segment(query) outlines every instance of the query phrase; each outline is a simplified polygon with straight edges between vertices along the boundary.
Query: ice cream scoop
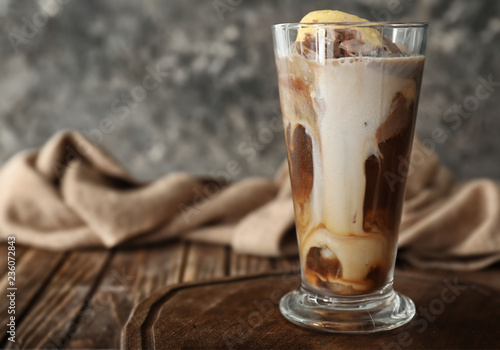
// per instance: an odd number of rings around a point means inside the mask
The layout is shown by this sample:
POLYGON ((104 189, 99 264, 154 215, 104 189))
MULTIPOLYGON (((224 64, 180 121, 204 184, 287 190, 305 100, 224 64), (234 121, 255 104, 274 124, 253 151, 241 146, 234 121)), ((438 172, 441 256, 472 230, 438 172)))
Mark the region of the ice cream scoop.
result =
MULTIPOLYGON (((333 10, 321 10, 315 11, 309 13, 301 19, 300 23, 305 24, 337 23, 352 23, 369 22, 368 20, 341 11, 333 10)), ((382 35, 380 31, 371 27, 361 28, 357 28, 360 34, 360 40, 366 44, 377 46, 382 46, 382 42, 381 39, 382 35)), ((296 41, 302 41, 306 39, 308 34, 312 35, 315 31, 308 28, 299 28, 298 35, 296 41)))

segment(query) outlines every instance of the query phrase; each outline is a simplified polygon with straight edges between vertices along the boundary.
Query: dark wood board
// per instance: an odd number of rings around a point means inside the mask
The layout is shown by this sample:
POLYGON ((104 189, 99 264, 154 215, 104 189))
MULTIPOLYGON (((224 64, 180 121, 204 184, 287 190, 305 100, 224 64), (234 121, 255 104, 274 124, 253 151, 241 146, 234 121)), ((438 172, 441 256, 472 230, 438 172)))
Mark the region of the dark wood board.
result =
MULTIPOLYGON (((65 347, 75 332, 75 326, 83 315, 82 312, 88 303, 90 296, 98 283, 109 256, 109 252, 104 250, 96 250, 94 251, 76 251, 71 253, 64 259, 63 263, 54 270, 49 269, 45 272, 46 266, 39 260, 33 262, 32 266, 41 270, 42 280, 46 276, 50 276, 50 280, 37 295, 32 306, 25 311, 25 315, 16 328, 16 343, 9 342, 5 344, 7 349, 49 349, 65 347)), ((24 293, 30 293, 30 286, 26 285, 18 290, 20 295, 24 293)), ((60 253, 49 252, 45 251, 48 255, 52 254, 53 258, 58 258, 60 253)), ((29 252, 26 252, 21 262, 27 261, 29 252)), ((36 283, 36 274, 32 279, 36 283)), ((27 271, 22 275, 29 276, 27 271)))
POLYGON ((168 285, 179 283, 181 279, 182 265, 185 249, 185 243, 175 243, 167 246, 152 247, 145 249, 122 250, 115 253, 105 271, 102 279, 92 296, 78 323, 77 327, 67 347, 71 349, 115 349, 119 346, 120 330, 127 320, 133 307, 146 297, 159 288, 168 285))
MULTIPOLYGON (((299 282, 298 274, 274 273, 226 279, 202 283, 185 284, 163 288, 154 293, 135 308, 122 332, 122 349, 220 348, 260 349, 264 348, 283 349, 364 349, 368 348, 387 349, 420 348, 431 349, 500 348, 500 339, 498 335, 498 320, 500 316, 500 291, 480 284, 466 282, 460 273, 443 273, 436 275, 418 272, 403 271, 396 274, 395 289, 413 298, 419 312, 409 324, 397 329, 381 333, 352 335, 324 333, 295 326, 283 318, 278 309, 278 296, 296 288, 299 282)), ((500 273, 496 272, 492 276, 500 277, 500 273)))
MULTIPOLYGON (((8 336, 7 332, 7 325, 10 321, 10 316, 14 316, 16 327, 18 327, 28 313, 30 308, 35 302, 39 294, 48 286, 49 282, 64 260, 67 254, 59 252, 53 252, 22 247, 18 245, 16 249, 15 282, 14 288, 18 288, 15 291, 15 314, 8 314, 8 308, 11 302, 6 298, 9 291, 7 271, 0 280, 0 289, 6 295, 3 295, 0 303, 0 340, 5 342, 8 336)), ((7 266, 5 257, 4 265, 7 266)))

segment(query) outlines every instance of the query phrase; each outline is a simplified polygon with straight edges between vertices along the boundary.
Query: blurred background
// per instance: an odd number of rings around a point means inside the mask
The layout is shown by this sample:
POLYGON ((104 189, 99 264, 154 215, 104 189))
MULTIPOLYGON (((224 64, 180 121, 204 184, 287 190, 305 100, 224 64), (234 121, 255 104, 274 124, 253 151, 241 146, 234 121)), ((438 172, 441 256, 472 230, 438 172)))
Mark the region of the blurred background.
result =
POLYGON ((241 170, 235 179, 251 175, 271 176, 285 157, 284 139, 281 128, 277 85, 270 25, 282 22, 296 22, 309 11, 321 9, 338 9, 377 21, 429 21, 431 26, 417 128, 418 135, 437 151, 443 161, 460 179, 489 176, 500 180, 500 64, 500 1, 439 0, 279 1, 247 0, 191 0, 187 1, 133 0, 110 1, 44 0, 34 1, 0 0, 0 165, 19 150, 41 146, 53 133, 66 128, 77 129, 107 150, 140 179, 151 180, 172 171, 187 171, 193 174, 217 173, 236 161, 241 170))

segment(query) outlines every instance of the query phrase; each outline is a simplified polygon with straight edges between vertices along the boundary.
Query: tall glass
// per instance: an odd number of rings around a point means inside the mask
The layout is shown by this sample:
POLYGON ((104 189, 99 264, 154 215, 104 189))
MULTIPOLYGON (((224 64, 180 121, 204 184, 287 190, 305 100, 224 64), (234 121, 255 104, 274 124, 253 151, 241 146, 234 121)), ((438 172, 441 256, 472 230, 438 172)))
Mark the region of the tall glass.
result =
POLYGON ((301 288, 286 295, 280 302, 280 310, 287 319, 297 324, 332 332, 367 333, 396 328, 408 322, 415 315, 415 305, 409 298, 393 291, 393 277, 399 228, 423 69, 428 27, 427 23, 394 23, 365 22, 351 23, 278 24, 274 26, 274 43, 282 113, 284 124, 300 254, 302 278, 301 288))

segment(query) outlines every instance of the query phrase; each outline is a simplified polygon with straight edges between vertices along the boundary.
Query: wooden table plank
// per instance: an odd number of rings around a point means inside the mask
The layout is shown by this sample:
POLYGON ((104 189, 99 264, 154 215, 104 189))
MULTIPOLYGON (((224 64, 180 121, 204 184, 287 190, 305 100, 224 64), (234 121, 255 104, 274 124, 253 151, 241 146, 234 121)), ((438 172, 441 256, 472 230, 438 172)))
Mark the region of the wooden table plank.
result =
POLYGON ((227 271, 229 271, 228 260, 228 253, 227 248, 217 245, 202 244, 196 243, 190 243, 187 253, 185 267, 182 282, 201 281, 225 276, 227 271))
POLYGON ((271 263, 271 259, 263 257, 258 257, 254 256, 237 254, 231 251, 230 258, 230 276, 240 276, 271 271, 272 267, 271 263))
POLYGON ((145 249, 117 251, 107 269, 100 284, 96 290, 85 311, 68 346, 71 349, 116 349, 120 347, 120 333, 121 329, 128 319, 130 312, 137 303, 160 287, 178 283, 181 277, 184 252, 186 248, 184 243, 176 243, 145 249))
MULTIPOLYGON (((45 348, 57 348, 64 347, 74 331, 73 326, 78 319, 81 311, 88 300, 87 298, 92 291, 110 255, 108 251, 100 250, 96 251, 76 251, 70 254, 37 299, 33 307, 29 309, 23 321, 18 325, 16 335, 16 344, 7 342, 7 348, 20 348, 24 349, 45 348)), ((35 262, 42 270, 46 267, 38 261, 35 262)), ((22 292, 27 292, 29 287, 25 287, 22 292)), ((49 253, 53 256, 58 253, 49 253)))
MULTIPOLYGON (((65 253, 34 249, 35 248, 23 248, 20 246, 16 246, 16 253, 18 249, 23 252, 20 258, 16 254, 16 258, 15 281, 16 294, 15 303, 15 320, 17 328, 24 317, 30 304, 36 296, 46 285, 51 278, 53 273, 58 267, 66 255, 65 253)), ((9 305, 6 296, 2 296, 2 303, 0 303, 0 345, 6 340, 7 336, 6 331, 8 321, 11 315, 7 312, 9 305)), ((5 292, 8 285, 8 276, 6 273, 0 281, 0 290, 5 292)))
POLYGON ((273 270, 278 271, 287 271, 300 270, 300 261, 298 255, 297 257, 293 257, 279 258, 273 259, 273 270))
MULTIPOLYGON (((0 256, 5 257, 5 259, 4 260, 0 262, 0 277, 4 277, 2 276, 7 273, 8 269, 7 260, 8 244, 6 243, 0 243, 0 256)), ((20 263, 19 262, 22 256, 28 249, 27 247, 20 245, 15 244, 15 251, 16 265, 20 263)))

